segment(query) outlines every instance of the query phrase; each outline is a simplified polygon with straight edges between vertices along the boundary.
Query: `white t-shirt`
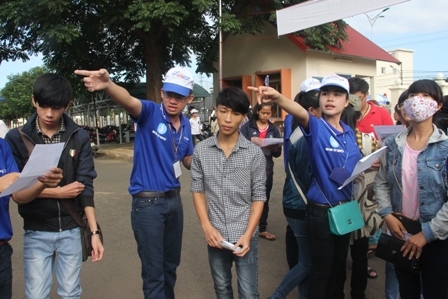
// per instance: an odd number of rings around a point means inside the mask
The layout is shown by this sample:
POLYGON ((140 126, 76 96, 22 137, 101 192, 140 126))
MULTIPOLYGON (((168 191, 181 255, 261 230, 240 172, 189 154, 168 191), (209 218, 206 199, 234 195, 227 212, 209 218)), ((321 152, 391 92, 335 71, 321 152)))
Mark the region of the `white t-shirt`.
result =
POLYGON ((194 118, 190 118, 189 123, 190 121, 191 129, 191 134, 193 135, 197 135, 201 134, 201 125, 200 118, 198 117, 194 118))

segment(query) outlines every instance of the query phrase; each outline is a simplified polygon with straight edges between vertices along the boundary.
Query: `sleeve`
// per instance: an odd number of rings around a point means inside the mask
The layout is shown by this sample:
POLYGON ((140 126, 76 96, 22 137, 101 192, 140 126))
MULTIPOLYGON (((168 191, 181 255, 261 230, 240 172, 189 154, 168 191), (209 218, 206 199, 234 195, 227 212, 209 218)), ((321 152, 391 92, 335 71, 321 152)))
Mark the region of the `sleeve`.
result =
POLYGON ((195 193, 203 193, 205 192, 204 183, 204 173, 202 169, 202 164, 199 157, 197 150, 197 148, 195 148, 192 158, 191 166, 190 171, 191 179, 190 192, 195 193))
POLYGON ((256 147, 257 152, 254 157, 251 169, 252 185, 252 201, 266 201, 266 160, 264 155, 260 148, 256 147))
POLYGON ((131 119, 139 126, 137 127, 144 127, 147 121, 147 120, 151 118, 157 106, 157 104, 152 101, 146 100, 140 100, 142 103, 142 109, 140 115, 135 120, 131 115, 131 119))
POLYGON ((378 203, 377 213, 382 217, 383 217, 393 212, 392 207, 390 193, 390 187, 387 178, 388 164, 387 164, 389 153, 391 149, 390 142, 394 142, 394 136, 389 136, 392 138, 387 138, 385 142, 384 141, 384 146, 389 146, 385 154, 381 155, 380 160, 380 167, 375 177, 374 182, 374 191, 375 197, 378 203))
MULTIPOLYGON (((274 128, 274 132, 273 137, 276 138, 281 138, 281 134, 279 129, 274 125, 273 124, 274 128)), ((282 147, 280 145, 277 150, 274 152, 272 152, 272 156, 278 158, 276 157, 280 157, 282 151, 282 147)))
POLYGON ((94 207, 94 195, 93 180, 96 178, 97 174, 95 170, 92 151, 88 134, 82 130, 78 130, 76 138, 78 138, 77 142, 81 142, 81 149, 79 153, 79 157, 78 164, 76 171, 76 180, 82 183, 85 187, 83 191, 79 196, 81 203, 83 208, 87 206, 91 206, 94 207))
POLYGON ((240 131, 246 139, 250 141, 249 126, 250 122, 246 122, 241 128, 240 131))
POLYGON ((3 160, 5 164, 6 169, 6 173, 17 172, 19 172, 19 170, 15 160, 12 153, 11 149, 9 145, 6 141, 2 140, 1 139, 3 151, 3 160))

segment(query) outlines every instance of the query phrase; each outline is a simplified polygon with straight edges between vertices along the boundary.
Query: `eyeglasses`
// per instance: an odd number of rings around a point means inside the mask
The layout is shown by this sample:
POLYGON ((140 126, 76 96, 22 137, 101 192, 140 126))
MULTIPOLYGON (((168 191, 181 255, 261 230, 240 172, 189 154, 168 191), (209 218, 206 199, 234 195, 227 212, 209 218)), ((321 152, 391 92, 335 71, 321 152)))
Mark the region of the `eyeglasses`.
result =
POLYGON ((167 99, 174 99, 179 102, 185 102, 188 98, 190 96, 183 96, 176 93, 171 92, 167 92, 163 91, 163 97, 167 99))

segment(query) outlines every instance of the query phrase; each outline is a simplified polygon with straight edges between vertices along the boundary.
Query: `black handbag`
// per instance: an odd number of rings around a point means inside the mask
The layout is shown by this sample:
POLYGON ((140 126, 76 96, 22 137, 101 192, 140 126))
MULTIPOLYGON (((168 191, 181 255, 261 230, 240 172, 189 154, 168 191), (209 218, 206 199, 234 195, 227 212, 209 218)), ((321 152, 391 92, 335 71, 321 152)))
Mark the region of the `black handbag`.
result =
POLYGON ((405 240, 400 239, 389 235, 384 233, 382 233, 378 241, 377 247, 375 251, 375 255, 380 258, 392 263, 396 266, 408 271, 416 273, 420 272, 422 267, 421 260, 421 255, 418 259, 414 256, 411 260, 408 256, 404 257, 401 248, 405 243, 405 240))

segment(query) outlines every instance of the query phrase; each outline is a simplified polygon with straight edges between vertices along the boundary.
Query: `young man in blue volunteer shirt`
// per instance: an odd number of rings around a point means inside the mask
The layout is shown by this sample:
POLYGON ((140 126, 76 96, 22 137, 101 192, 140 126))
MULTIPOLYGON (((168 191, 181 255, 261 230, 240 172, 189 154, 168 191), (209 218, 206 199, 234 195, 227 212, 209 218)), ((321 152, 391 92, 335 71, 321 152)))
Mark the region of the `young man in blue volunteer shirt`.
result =
POLYGON ((128 111, 131 116, 138 126, 135 138, 134 151, 134 161, 129 192, 132 196, 132 210, 131 215, 133 232, 138 246, 138 251, 142 264, 143 291, 145 298, 174 298, 174 287, 176 280, 176 269, 180 262, 183 225, 183 212, 180 194, 180 185, 179 178, 182 173, 180 162, 189 170, 193 151, 190 122, 182 115, 182 111, 193 99, 193 78, 189 71, 182 68, 172 68, 167 72, 161 92, 163 101, 160 105, 148 100, 140 100, 131 96, 125 89, 117 85, 110 80, 108 72, 104 69, 94 71, 76 70, 75 74, 86 76, 83 78, 86 88, 91 92, 104 89, 115 102, 128 111))
POLYGON ((190 190, 193 194, 194 205, 203 230, 208 247, 209 262, 217 298, 233 298, 231 271, 233 262, 235 262, 238 278, 238 290, 239 298, 259 298, 258 288, 258 252, 257 248, 258 236, 258 224, 266 198, 265 186, 266 178, 266 159, 260 148, 245 138, 238 130, 240 125, 244 120, 249 109, 249 100, 247 96, 240 88, 228 87, 221 91, 216 100, 216 115, 220 129, 216 135, 203 141, 196 146, 191 167, 191 176, 192 180, 190 190), (230 248, 224 249, 221 244, 223 240, 234 244, 235 251, 230 248))
MULTIPOLYGON (((8 299, 12 298, 12 267, 11 258, 13 250, 8 242, 12 237, 13 233, 10 218, 9 209, 10 195, 0 197, 0 298, 4 299, 8 299)), ((0 138, 0 192, 2 192, 19 177, 18 169, 10 148, 6 141, 0 138)), ((39 181, 30 188, 17 192, 12 195, 14 200, 19 204, 24 204, 32 200, 46 187, 56 187, 62 178, 62 170, 58 168, 53 168, 49 173, 38 179, 39 181)))
POLYGON ((56 74, 48 73, 37 78, 33 86, 32 103, 36 111, 22 128, 23 137, 17 128, 8 132, 5 139, 10 145, 19 170, 23 169, 29 160, 29 153, 24 139, 34 144, 50 144, 64 142, 64 149, 57 165, 63 169, 63 177, 58 188, 46 188, 30 202, 19 205, 19 213, 23 219, 24 235, 23 257, 24 261, 25 291, 27 299, 48 298, 51 288, 53 271, 58 283, 58 294, 64 298, 80 298, 82 291, 80 283, 80 276, 82 261, 82 252, 80 228, 70 213, 64 206, 62 201, 69 201, 81 217, 85 215, 89 223, 92 234, 92 262, 101 261, 104 252, 104 248, 99 237, 95 211, 93 181, 96 177, 89 136, 87 132, 79 127, 65 112, 68 108, 71 102, 73 94, 71 84, 64 78, 56 74))

